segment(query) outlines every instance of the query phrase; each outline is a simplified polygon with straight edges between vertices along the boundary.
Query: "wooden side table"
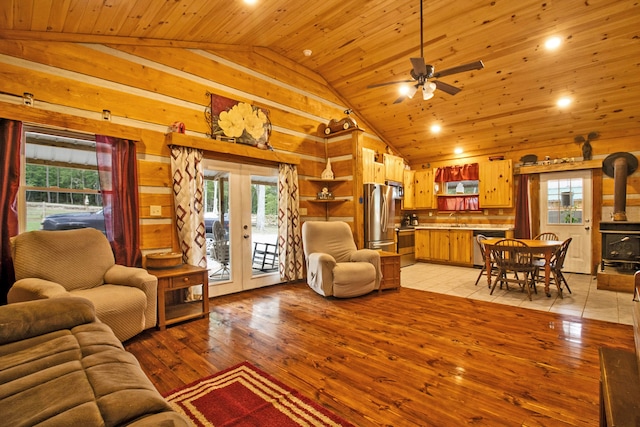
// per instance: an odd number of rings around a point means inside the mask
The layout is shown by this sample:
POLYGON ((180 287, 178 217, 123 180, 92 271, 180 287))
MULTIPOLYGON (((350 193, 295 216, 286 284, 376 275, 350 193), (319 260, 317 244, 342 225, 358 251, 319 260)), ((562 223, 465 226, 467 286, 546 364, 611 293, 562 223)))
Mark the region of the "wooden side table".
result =
POLYGON ((207 316, 209 311, 208 270, 205 268, 189 265, 182 265, 178 267, 163 269, 148 269, 149 273, 157 277, 158 281, 157 297, 158 301, 158 329, 165 330, 167 325, 194 318, 207 316), (202 301, 184 302, 173 304, 167 307, 166 297, 166 293, 177 290, 202 285, 202 301))
POLYGON ((396 253, 381 251, 380 255, 382 278, 378 291, 380 294, 383 289, 398 289, 401 287, 400 278, 400 261, 401 255, 396 253))

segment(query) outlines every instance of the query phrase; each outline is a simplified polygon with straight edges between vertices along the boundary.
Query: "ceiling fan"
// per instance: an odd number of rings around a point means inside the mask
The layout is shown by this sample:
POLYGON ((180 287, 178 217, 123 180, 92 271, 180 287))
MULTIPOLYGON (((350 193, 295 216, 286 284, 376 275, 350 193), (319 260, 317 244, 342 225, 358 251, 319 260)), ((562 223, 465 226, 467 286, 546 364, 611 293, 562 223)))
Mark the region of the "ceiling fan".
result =
POLYGON ((408 93, 404 94, 394 101, 394 105, 401 102, 407 97, 411 99, 420 88, 423 93, 423 99, 427 100, 433 97, 434 91, 438 89, 451 95, 457 94, 461 89, 446 83, 437 80, 429 81, 429 79, 438 78, 467 71, 483 69, 484 65, 481 60, 435 72, 434 66, 426 64, 423 53, 423 1, 420 0, 420 58, 410 58, 412 69, 410 72, 412 79, 369 85, 368 88, 373 88, 395 84, 406 83, 414 83, 409 89, 408 93))

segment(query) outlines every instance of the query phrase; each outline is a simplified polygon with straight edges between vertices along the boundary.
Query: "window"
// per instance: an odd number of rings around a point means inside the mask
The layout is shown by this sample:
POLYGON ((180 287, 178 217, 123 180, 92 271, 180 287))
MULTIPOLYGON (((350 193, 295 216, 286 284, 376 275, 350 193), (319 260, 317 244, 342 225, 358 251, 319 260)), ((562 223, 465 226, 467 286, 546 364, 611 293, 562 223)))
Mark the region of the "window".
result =
POLYGON ((583 178, 572 178, 570 179, 549 180, 547 184, 547 205, 548 209, 547 218, 548 224, 582 224, 583 220, 583 178))
POLYGON ((28 231, 39 229, 56 230, 91 227, 104 231, 105 229, 95 148, 95 136, 25 125, 23 138, 24 154, 24 171, 22 180, 21 191, 24 203, 21 203, 23 230, 28 231))

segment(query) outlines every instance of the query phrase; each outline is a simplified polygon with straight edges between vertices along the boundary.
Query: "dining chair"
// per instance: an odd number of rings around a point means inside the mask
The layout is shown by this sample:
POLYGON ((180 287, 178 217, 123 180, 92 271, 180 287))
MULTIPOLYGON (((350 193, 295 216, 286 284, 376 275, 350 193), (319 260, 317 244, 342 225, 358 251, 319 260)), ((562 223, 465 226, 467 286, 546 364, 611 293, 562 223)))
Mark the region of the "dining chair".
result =
MULTIPOLYGON (((476 243, 479 247, 482 257, 483 261, 480 273, 479 274, 475 283, 476 287, 483 274, 486 276, 487 272, 485 258, 486 260, 486 250, 483 241, 487 239, 486 235, 478 234, 476 237, 476 243)), ((495 265, 495 264, 492 258, 491 263, 492 269, 495 265)))
MULTIPOLYGON (((562 244, 554 253, 549 261, 551 270, 550 285, 555 284, 558 290, 558 294, 563 297, 562 285, 566 286, 569 293, 572 293, 570 288, 562 271, 569 246, 573 238, 567 238, 562 244)), ((535 260, 533 264, 537 267, 534 276, 537 283, 544 283, 545 278, 544 274, 540 275, 540 270, 544 268, 545 259, 540 260, 535 260)))
MULTIPOLYGON (((556 241, 560 239, 559 238, 556 233, 550 232, 546 232, 538 234, 534 238, 534 240, 543 240, 547 241, 554 240, 556 241)), ((544 256, 543 256, 539 254, 534 254, 533 256, 534 260, 544 260, 544 256)))
POLYGON ((518 283, 523 291, 526 289, 529 300, 532 301, 531 291, 532 287, 537 294, 534 277, 536 266, 530 248, 526 243, 513 239, 504 239, 499 241, 491 247, 491 254, 498 270, 496 278, 492 285, 490 294, 492 295, 499 281, 501 289, 504 283, 509 290, 509 283, 518 283), (508 277, 507 273, 515 273, 514 277, 508 277))
POLYGON ((545 233, 541 233, 534 237, 534 240, 559 240, 558 235, 552 232, 543 232, 545 233))

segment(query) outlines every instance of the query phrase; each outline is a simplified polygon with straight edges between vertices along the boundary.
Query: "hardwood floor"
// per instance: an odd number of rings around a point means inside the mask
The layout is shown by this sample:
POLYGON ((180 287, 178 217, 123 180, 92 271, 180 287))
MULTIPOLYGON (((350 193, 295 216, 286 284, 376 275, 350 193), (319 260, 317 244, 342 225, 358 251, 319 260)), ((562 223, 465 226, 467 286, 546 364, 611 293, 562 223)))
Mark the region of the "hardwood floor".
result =
POLYGON ((165 331, 148 331, 126 342, 125 347, 135 355, 160 392, 164 393, 238 363, 247 360, 358 426, 456 426, 469 424, 483 426, 593 426, 598 424, 599 359, 597 350, 601 345, 634 350, 632 326, 623 325, 404 288, 347 300, 320 297, 302 283, 291 285, 279 285, 211 299, 211 312, 208 318, 171 326, 165 331))

